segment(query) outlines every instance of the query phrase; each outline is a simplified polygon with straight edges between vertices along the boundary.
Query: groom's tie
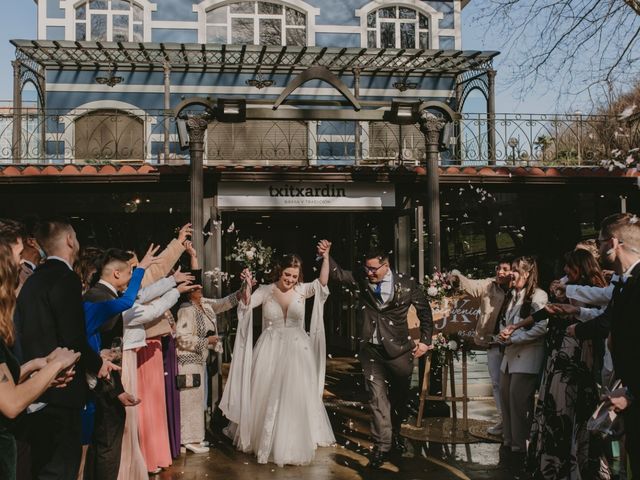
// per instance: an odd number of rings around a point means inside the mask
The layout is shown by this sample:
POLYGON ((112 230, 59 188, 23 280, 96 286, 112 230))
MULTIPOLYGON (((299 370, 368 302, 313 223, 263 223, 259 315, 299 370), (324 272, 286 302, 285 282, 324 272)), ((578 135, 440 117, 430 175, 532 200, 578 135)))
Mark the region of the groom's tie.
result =
POLYGON ((374 285, 375 286, 373 290, 374 296, 379 303, 384 303, 382 296, 381 285, 382 285, 382 281, 381 281, 374 285))

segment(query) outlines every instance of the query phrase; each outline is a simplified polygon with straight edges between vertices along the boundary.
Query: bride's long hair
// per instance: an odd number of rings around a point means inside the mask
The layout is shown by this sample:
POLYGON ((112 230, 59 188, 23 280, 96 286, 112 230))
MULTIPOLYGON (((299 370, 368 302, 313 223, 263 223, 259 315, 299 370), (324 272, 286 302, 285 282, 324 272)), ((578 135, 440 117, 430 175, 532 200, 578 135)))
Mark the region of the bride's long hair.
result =
POLYGON ((13 316, 16 303, 16 298, 15 291, 19 283, 19 268, 14 259, 11 247, 3 243, 0 243, 0 337, 7 346, 12 346, 15 339, 15 334, 13 320, 13 316))
POLYGON ((299 270, 298 283, 303 283, 302 260, 298 255, 294 254, 285 254, 275 263, 270 280, 275 283, 281 278, 282 272, 288 268, 296 268, 299 270))

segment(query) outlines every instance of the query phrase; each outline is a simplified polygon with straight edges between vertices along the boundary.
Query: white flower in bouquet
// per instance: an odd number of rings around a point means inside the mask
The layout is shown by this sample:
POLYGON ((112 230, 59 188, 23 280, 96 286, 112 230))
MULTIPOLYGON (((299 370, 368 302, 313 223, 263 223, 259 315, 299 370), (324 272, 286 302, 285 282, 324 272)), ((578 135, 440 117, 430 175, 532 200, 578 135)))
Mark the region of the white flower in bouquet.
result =
POLYGON ((456 351, 458 349, 458 345, 456 341, 452 340, 450 340, 447 345, 448 349, 452 351, 456 351))
POLYGON ((254 259, 255 255, 255 249, 251 249, 245 252, 245 256, 247 260, 251 261, 254 259))
POLYGON ((427 290, 427 295, 431 297, 435 297, 438 296, 438 290, 436 287, 432 286, 430 286, 427 290))

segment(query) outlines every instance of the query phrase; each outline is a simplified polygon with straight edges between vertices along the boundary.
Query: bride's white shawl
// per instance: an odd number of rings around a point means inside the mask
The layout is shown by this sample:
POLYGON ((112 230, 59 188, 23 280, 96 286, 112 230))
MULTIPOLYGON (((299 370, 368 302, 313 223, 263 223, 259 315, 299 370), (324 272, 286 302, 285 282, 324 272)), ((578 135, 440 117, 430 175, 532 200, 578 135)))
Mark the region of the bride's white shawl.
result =
MULTIPOLYGON (((253 347, 253 308, 240 302, 238 306, 238 324, 236 336, 228 378, 220 404, 220 408, 224 415, 235 425, 231 425, 229 432, 234 438, 234 444, 243 451, 251 451, 250 438, 251 414, 250 408, 251 394, 251 378, 253 347)), ((330 292, 327 286, 323 286, 317 278, 312 283, 315 292, 310 327, 310 336, 311 344, 316 361, 318 394, 321 399, 323 394, 326 366, 326 345, 323 315, 325 302, 330 292)))

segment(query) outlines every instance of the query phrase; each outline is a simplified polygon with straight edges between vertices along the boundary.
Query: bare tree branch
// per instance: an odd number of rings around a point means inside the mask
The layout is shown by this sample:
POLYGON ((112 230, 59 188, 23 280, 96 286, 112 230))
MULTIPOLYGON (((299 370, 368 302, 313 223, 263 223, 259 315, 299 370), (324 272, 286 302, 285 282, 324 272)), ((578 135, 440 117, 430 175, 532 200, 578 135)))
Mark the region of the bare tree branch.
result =
POLYGON ((624 0, 627 5, 632 9, 634 10, 637 15, 640 15, 640 1, 634 0, 624 0))
POLYGON ((552 82, 558 98, 577 95, 601 85, 608 89, 610 84, 626 84, 631 87, 638 79, 640 32, 640 0, 533 0, 485 0, 472 3, 469 8, 474 9, 473 21, 482 25, 494 44, 496 38, 503 39, 505 54, 498 58, 499 68, 507 71, 511 84, 518 84, 519 95, 523 98, 540 82, 552 82))

